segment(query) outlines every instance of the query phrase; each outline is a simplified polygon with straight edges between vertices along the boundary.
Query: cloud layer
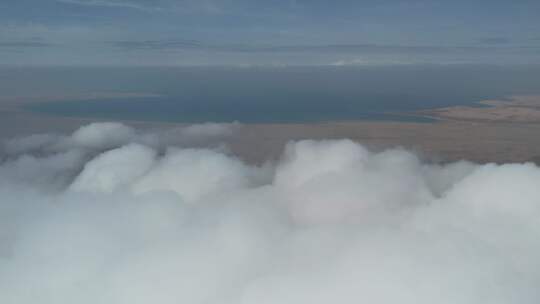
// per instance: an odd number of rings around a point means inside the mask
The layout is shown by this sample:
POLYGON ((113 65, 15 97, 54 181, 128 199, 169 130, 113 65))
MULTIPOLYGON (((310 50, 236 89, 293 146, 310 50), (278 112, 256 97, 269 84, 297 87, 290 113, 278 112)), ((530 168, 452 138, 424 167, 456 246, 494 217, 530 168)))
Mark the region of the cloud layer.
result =
POLYGON ((219 145, 220 139, 234 131, 235 125, 203 125, 161 133, 144 133, 120 124, 90 124, 69 135, 36 135, 6 142, 0 169, 0 303, 311 303, 538 303, 540 279, 540 169, 532 164, 478 165, 464 161, 446 165, 424 164, 412 153, 399 149, 375 153, 350 140, 290 142, 280 161, 259 167, 248 165, 219 145))
POLYGON ((283 0, 87 0, 19 0, 0 2, 0 65, 93 66, 191 66, 300 65, 317 66, 360 57, 370 65, 387 65, 395 63, 436 64, 456 64, 527 65, 540 63, 539 46, 535 39, 540 31, 540 23, 536 17, 540 4, 537 0, 505 1, 465 1, 337 0, 331 1, 283 0))

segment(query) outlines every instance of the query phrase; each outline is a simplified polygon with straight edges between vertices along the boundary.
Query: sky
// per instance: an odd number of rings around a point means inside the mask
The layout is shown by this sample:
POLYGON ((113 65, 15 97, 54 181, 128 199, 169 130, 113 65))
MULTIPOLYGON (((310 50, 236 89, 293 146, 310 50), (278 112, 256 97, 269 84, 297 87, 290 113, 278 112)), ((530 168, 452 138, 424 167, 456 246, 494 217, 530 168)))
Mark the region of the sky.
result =
POLYGON ((134 66, 237 65, 242 66, 339 65, 450 64, 536 64, 540 62, 540 2, 531 0, 510 1, 496 0, 465 1, 419 0, 402 1, 394 0, 205 0, 0 0, 0 65, 79 65, 134 66))

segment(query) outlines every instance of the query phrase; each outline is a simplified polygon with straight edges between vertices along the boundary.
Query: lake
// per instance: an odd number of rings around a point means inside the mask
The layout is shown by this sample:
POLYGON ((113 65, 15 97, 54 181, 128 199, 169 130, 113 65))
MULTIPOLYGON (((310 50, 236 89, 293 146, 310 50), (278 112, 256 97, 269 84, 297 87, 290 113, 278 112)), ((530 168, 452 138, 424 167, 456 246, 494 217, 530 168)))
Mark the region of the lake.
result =
POLYGON ((17 74, 21 82, 34 86, 33 90, 76 92, 104 92, 156 94, 150 97, 108 98, 73 100, 28 104, 24 108, 30 111, 53 115, 120 120, 183 122, 193 123, 211 121, 215 122, 272 123, 339 121, 354 120, 390 120, 428 122, 432 120, 422 117, 407 115, 415 111, 457 105, 473 105, 480 100, 505 98, 512 95, 527 94, 538 94, 540 90, 540 67, 468 66, 447 66, 351 67, 313 67, 237 68, 225 67, 201 68, 58 68, 51 71, 46 69, 17 74), (38 84, 28 84, 40 76, 45 77, 38 84))

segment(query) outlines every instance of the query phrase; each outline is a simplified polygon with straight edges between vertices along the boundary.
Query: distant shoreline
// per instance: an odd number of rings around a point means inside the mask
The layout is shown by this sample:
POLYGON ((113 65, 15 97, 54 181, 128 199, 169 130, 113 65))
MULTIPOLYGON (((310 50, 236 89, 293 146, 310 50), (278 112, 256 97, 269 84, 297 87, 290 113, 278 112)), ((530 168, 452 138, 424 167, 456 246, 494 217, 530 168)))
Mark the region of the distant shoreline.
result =
MULTIPOLYGON (((500 163, 533 161, 540 164, 540 124, 475 122, 442 120, 431 124, 408 122, 384 121, 351 121, 316 123, 298 123, 284 124, 276 123, 240 124, 232 136, 223 139, 223 143, 237 156, 251 163, 258 164, 270 160, 279 158, 286 144, 291 141, 306 139, 318 140, 347 139, 359 142, 372 149, 379 150, 396 147, 401 147, 417 152, 422 158, 431 159, 437 162, 449 162, 465 159, 480 163, 496 162, 500 163)), ((24 112, 0 112, 0 140, 12 138, 47 133, 68 134, 82 126, 93 122, 112 121, 99 119, 58 117, 24 112)), ((150 122, 116 120, 141 130, 154 130, 158 132, 184 127, 190 124, 162 122, 150 122)))
MULTIPOLYGON (((98 105, 96 110, 96 104, 110 102, 134 103, 141 100, 129 100, 129 98, 158 98, 163 96, 155 94, 103 94, 92 96, 68 96, 54 99, 50 97, 39 101, 33 100, 23 102, 17 105, 16 110, 35 114, 81 119, 115 120, 124 121, 154 123, 189 124, 209 122, 216 122, 225 123, 238 121, 245 124, 317 124, 364 121, 369 122, 393 122, 430 123, 437 122, 439 119, 414 111, 365 111, 352 114, 345 110, 342 117, 333 117, 327 118, 317 117, 325 113, 313 116, 313 112, 305 118, 288 118, 283 119, 276 115, 259 119, 243 119, 232 115, 224 114, 216 119, 210 116, 206 118, 203 114, 192 118, 189 113, 184 117, 172 115, 163 108, 160 115, 150 114, 143 112, 134 114, 117 112, 107 113, 107 106, 98 105), (92 103, 94 108, 83 111, 78 108, 92 103), (225 119, 230 115, 231 119, 225 119)), ((141 101, 146 102, 150 103, 153 101, 141 101)))
POLYGON ((436 119, 453 121, 470 122, 505 123, 518 123, 535 124, 540 123, 540 96, 536 95, 513 96, 508 100, 488 100, 477 102, 484 107, 460 106, 446 107, 437 109, 416 111, 421 115, 425 115, 436 119))
POLYGON ((470 106, 462 105, 412 111, 392 111, 382 112, 376 111, 364 113, 357 118, 352 117, 323 119, 287 120, 243 121, 234 119, 221 121, 209 120, 170 119, 157 117, 142 118, 117 115, 104 115, 94 114, 80 115, 73 113, 61 113, 47 110, 47 105, 59 105, 95 101, 100 101, 101 99, 124 100, 130 98, 155 98, 164 96, 153 93, 126 92, 92 92, 94 93, 48 96, 37 96, 2 98, 0 105, 0 112, 16 112, 82 121, 101 121, 110 120, 141 124, 189 125, 189 124, 209 122, 219 122, 223 123, 238 122, 245 124, 323 124, 369 122, 431 123, 446 121, 485 123, 520 123, 531 124, 540 123, 540 95, 517 95, 502 99, 484 100, 470 106), (41 106, 45 106, 44 110, 40 110, 41 106))
POLYGON ((163 117, 149 116, 145 118, 140 115, 135 117, 123 116, 116 113, 105 115, 97 113, 81 114, 68 112, 62 114, 62 110, 47 108, 50 106, 67 105, 73 102, 82 103, 80 102, 100 101, 101 98, 125 100, 125 98, 161 97, 156 94, 126 93, 101 93, 90 96, 66 96, 56 99, 50 97, 37 101, 33 99, 16 105, 4 106, 0 111, 20 111, 34 114, 83 120, 110 120, 140 123, 187 124, 210 122, 240 122, 244 124, 323 124, 357 122, 391 122, 414 123, 433 123, 444 121, 501 123, 525 123, 529 124, 540 123, 540 95, 522 95, 512 96, 507 100, 486 100, 475 103, 481 106, 466 106, 462 105, 413 111, 407 111, 369 112, 359 113, 357 118, 353 117, 335 118, 326 119, 308 118, 304 120, 279 120, 270 119, 258 121, 226 120, 184 119, 173 117, 163 117))
MULTIPOLYGON (((533 161, 540 164, 540 120, 530 119, 530 114, 540 110, 540 96, 519 96, 510 100, 486 101, 482 103, 486 107, 455 107, 406 113, 403 115, 431 115, 435 121, 427 124, 419 122, 351 120, 307 122, 275 123, 277 122, 241 124, 232 136, 224 141, 232 152, 250 162, 258 163, 279 157, 285 145, 290 141, 306 139, 322 140, 347 138, 361 143, 374 149, 383 149, 399 146, 415 151, 423 157, 444 162, 465 159, 481 163, 494 162, 500 163, 533 161), (514 113, 514 109, 519 109, 518 113, 525 113, 525 117, 513 115, 504 115, 499 118, 498 113, 514 113)), ((57 133, 68 134, 83 125, 94 122, 115 121, 124 123, 139 129, 167 130, 184 127, 192 123, 119 119, 99 119, 88 117, 78 117, 56 116, 24 111, 15 105, 3 102, 0 111, 0 140, 40 133, 57 133)))

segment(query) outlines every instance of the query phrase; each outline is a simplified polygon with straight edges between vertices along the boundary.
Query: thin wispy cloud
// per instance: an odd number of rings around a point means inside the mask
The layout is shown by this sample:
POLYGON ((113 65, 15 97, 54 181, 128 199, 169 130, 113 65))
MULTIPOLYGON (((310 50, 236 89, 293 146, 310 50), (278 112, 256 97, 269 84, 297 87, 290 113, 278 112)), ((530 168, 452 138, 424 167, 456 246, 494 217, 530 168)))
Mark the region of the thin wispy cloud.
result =
POLYGON ((537 51, 540 26, 535 14, 540 8, 539 1, 502 2, 489 8, 489 17, 474 12, 485 12, 485 7, 478 2, 471 3, 465 0, 447 1, 416 1, 412 3, 395 0, 382 1, 358 0, 320 1, 254 0, 21 0, 17 1, 0 1, 0 41, 8 42, 37 37, 44 41, 54 41, 58 47, 44 59, 42 53, 28 51, 32 48, 21 44, 19 50, 25 55, 0 58, 0 63, 25 63, 31 61, 63 62, 68 59, 83 64, 130 64, 134 62, 155 63, 161 65, 174 65, 181 61, 205 64, 228 64, 232 61, 253 64, 264 62, 275 64, 325 64, 371 54, 366 60, 429 62, 435 63, 462 62, 508 64, 540 62, 537 51), (182 58, 163 56, 164 52, 172 53, 184 50, 182 58), (304 54, 317 54, 309 58, 300 57, 304 54), (134 52, 127 56, 118 50, 134 52), (208 52, 215 52, 209 59, 208 52))
POLYGON ((160 1, 144 1, 122 0, 56 0, 56 2, 76 5, 89 6, 107 7, 122 8, 132 9, 145 11, 156 10, 161 10, 162 8, 160 1))
POLYGON ((106 44, 126 50, 171 50, 196 49, 214 51, 237 52, 274 52, 278 53, 287 52, 321 52, 354 53, 358 52, 369 53, 412 53, 425 54, 434 53, 465 52, 469 51, 480 52, 494 50, 494 48, 485 46, 447 46, 425 45, 393 45, 371 44, 306 44, 274 45, 230 43, 232 44, 217 44, 207 43, 195 40, 146 40, 142 41, 134 40, 125 40, 123 41, 111 41, 106 44))
POLYGON ((194 0, 182 1, 160 0, 82 0, 55 0, 59 3, 91 7, 109 8, 116 9, 123 9, 136 10, 146 12, 157 12, 180 13, 191 13, 195 12, 202 13, 208 13, 215 14, 225 12, 222 8, 212 1, 208 0, 194 0))
POLYGON ((479 39, 479 42, 483 44, 493 45, 497 45, 508 44, 512 41, 509 38, 505 37, 487 37, 479 39))
POLYGON ((52 44, 43 42, 33 41, 0 41, 0 49, 3 48, 41 48, 48 47, 52 46, 52 44))

